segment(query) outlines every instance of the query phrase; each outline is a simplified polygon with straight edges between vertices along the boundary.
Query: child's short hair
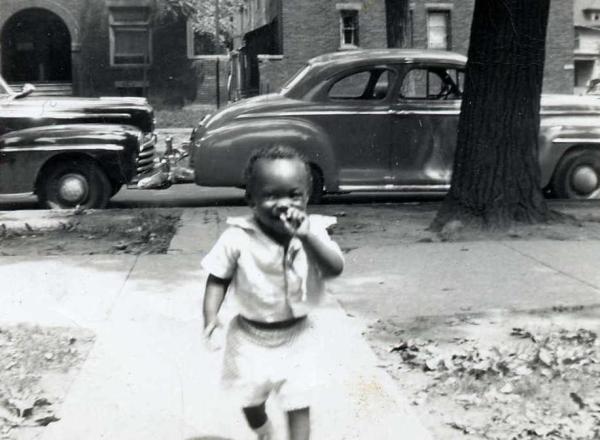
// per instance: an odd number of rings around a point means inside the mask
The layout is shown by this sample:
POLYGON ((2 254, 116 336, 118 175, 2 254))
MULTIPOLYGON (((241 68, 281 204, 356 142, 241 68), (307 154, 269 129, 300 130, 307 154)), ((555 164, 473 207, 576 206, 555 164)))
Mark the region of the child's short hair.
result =
POLYGON ((260 148, 253 151, 248 161, 244 171, 244 177, 246 189, 246 195, 253 182, 255 166, 256 162, 261 159, 273 160, 280 159, 294 159, 298 160, 304 164, 306 170, 307 182, 307 189, 310 195, 312 188, 312 179, 311 168, 308 161, 305 156, 292 147, 282 144, 276 144, 260 148))

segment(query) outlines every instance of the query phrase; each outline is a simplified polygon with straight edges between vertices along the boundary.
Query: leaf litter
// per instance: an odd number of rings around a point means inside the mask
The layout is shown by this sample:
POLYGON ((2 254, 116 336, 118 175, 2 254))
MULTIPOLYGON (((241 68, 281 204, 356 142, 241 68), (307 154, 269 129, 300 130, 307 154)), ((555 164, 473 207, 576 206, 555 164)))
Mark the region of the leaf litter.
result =
POLYGON ((581 310, 566 313, 550 311, 528 315, 508 313, 500 318, 481 315, 415 321, 411 323, 378 320, 370 329, 369 338, 390 372, 397 380, 436 438, 518 439, 558 439, 581 440, 600 439, 600 341, 598 336, 600 315, 597 310, 581 310))
POLYGON ((93 333, 79 328, 42 327, 41 326, 21 325, 0 327, 0 440, 11 440, 17 438, 18 429, 30 429, 42 427, 59 420, 56 411, 78 367, 87 356, 94 340, 93 333))

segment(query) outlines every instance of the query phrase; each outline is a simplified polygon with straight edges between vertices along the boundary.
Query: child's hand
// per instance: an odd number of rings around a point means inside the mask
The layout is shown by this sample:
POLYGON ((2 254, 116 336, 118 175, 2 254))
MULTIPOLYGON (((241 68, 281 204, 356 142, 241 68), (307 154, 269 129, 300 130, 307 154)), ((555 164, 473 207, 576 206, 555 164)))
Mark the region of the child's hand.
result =
POLYGON ((309 231, 309 222, 308 215, 303 211, 297 208, 293 207, 289 207, 286 211, 280 214, 280 218, 282 222, 288 233, 292 236, 297 236, 301 238, 307 235, 309 231))
POLYGON ((212 322, 208 323, 204 329, 202 336, 204 347, 209 351, 216 351, 222 347, 215 341, 215 332, 220 326, 220 324, 217 320, 212 322))

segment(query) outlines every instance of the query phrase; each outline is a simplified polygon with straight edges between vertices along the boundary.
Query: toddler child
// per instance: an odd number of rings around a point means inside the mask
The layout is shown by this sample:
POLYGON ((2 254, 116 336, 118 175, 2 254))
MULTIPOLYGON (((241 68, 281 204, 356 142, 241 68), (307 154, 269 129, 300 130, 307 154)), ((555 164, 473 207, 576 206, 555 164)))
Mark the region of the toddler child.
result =
POLYGON ((274 146, 261 149, 252 155, 245 170, 247 202, 252 210, 252 216, 228 219, 229 228, 223 233, 202 263, 209 274, 204 297, 204 338, 210 338, 218 324, 217 315, 227 291, 237 299, 239 313, 229 324, 225 345, 222 376, 224 385, 236 389, 241 399, 240 405, 250 426, 261 440, 271 438, 272 427, 265 410, 265 403, 271 392, 276 392, 286 412, 291 440, 308 440, 310 435, 309 393, 317 367, 313 353, 321 335, 308 312, 319 304, 324 292, 324 280, 342 273, 344 262, 340 249, 325 229, 335 223, 335 218, 316 215, 307 215, 306 210, 312 182, 310 166, 296 150, 285 146, 274 146))

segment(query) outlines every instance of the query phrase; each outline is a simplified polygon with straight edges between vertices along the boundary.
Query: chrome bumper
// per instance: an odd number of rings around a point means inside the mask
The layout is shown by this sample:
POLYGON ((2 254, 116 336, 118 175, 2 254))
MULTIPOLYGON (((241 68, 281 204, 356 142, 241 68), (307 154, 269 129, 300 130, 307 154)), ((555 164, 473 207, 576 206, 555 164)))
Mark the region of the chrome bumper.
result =
POLYGON ((165 152, 161 157, 155 156, 156 135, 153 135, 151 139, 143 143, 138 161, 138 173, 128 186, 129 188, 146 189, 165 189, 176 183, 188 183, 194 181, 193 172, 185 162, 189 154, 189 145, 187 143, 178 148, 173 147, 172 138, 167 138, 165 152))

